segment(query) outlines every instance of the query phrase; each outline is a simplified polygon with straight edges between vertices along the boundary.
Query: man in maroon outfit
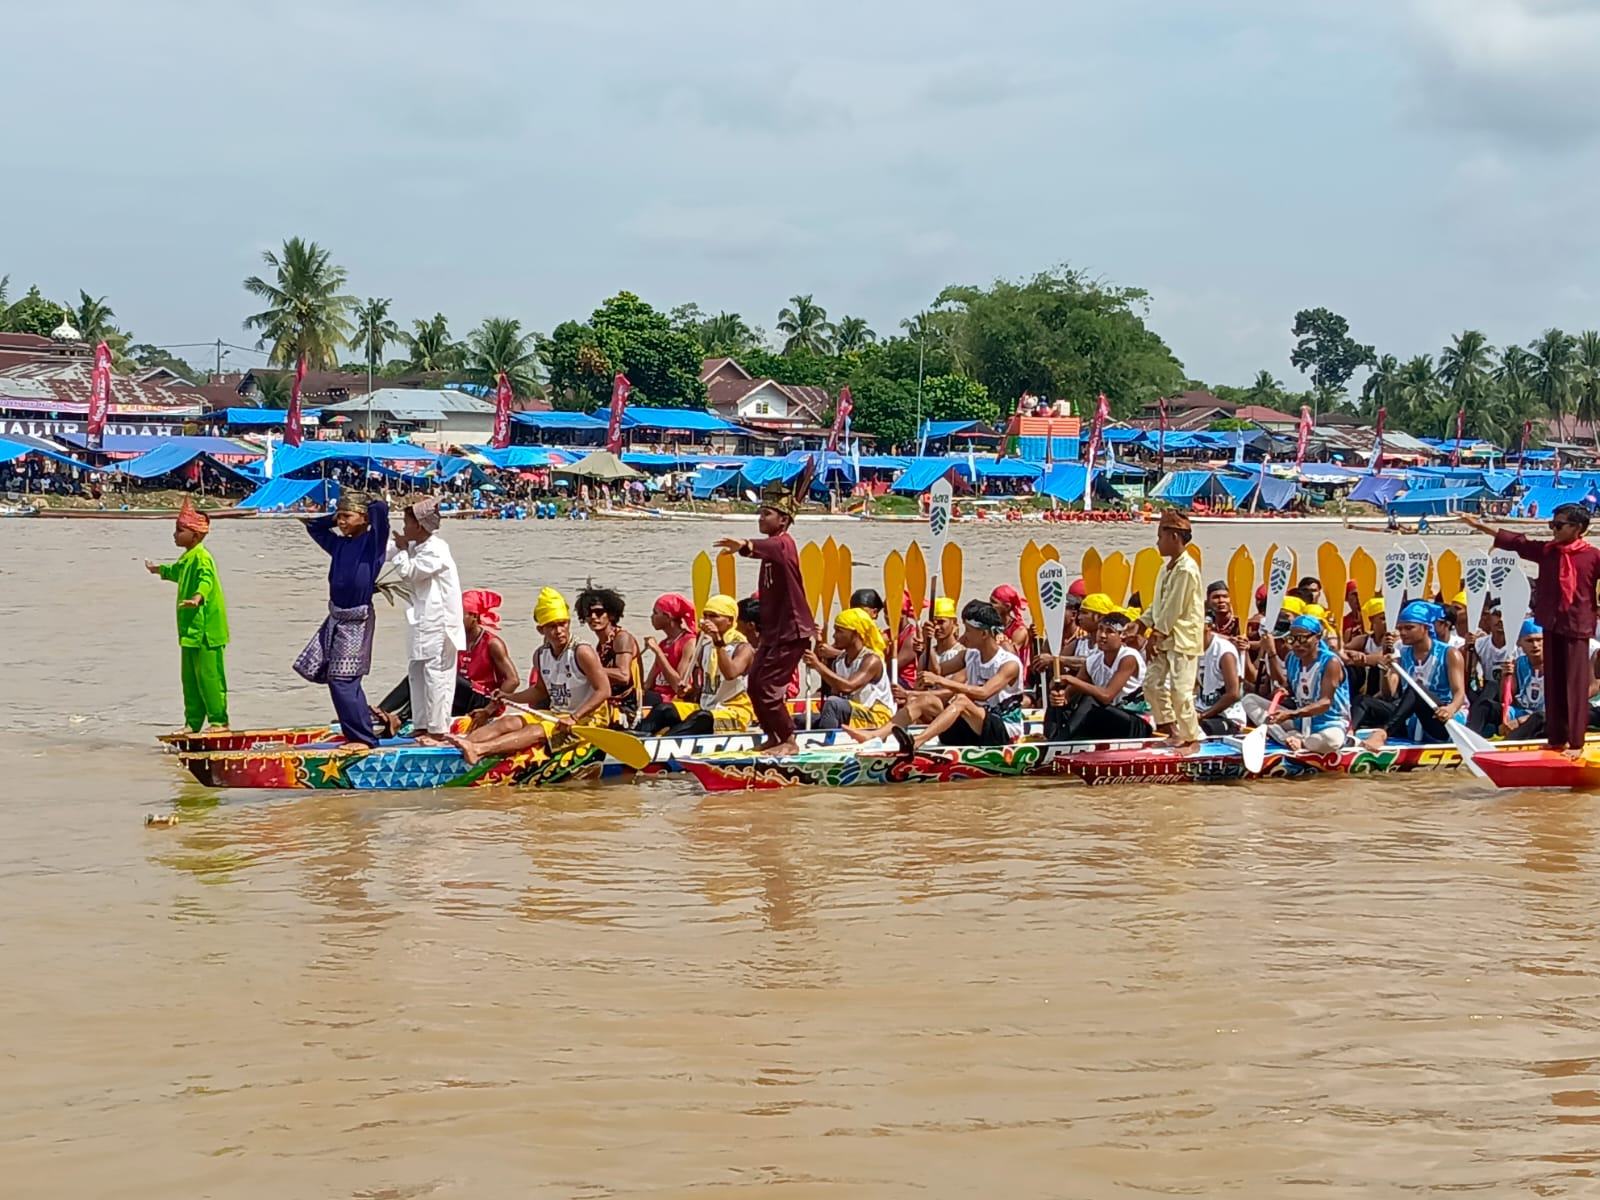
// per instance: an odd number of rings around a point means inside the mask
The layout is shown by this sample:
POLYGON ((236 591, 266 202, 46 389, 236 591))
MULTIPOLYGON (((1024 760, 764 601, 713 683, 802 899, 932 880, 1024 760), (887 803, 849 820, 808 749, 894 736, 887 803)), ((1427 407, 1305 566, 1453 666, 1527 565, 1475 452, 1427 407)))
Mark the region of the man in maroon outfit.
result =
POLYGON ((754 540, 722 539, 715 544, 721 549, 759 559, 760 639, 747 680, 747 687, 757 720, 767 736, 761 752, 776 755, 797 753, 794 721, 787 704, 787 688, 803 654, 818 633, 805 593, 796 544, 788 532, 798 505, 780 483, 764 491, 758 518, 762 537, 754 540))
POLYGON ((1591 673, 1590 639, 1596 634, 1596 599, 1600 576, 1600 551, 1583 538, 1591 521, 1589 511, 1577 503, 1557 507, 1549 522, 1552 535, 1548 541, 1535 540, 1513 532, 1496 529, 1475 516, 1463 514, 1463 522, 1481 532, 1493 535, 1495 548, 1513 550, 1519 557, 1540 564, 1532 595, 1533 615, 1544 630, 1546 733, 1548 746, 1575 756, 1583 747, 1589 718, 1591 673))

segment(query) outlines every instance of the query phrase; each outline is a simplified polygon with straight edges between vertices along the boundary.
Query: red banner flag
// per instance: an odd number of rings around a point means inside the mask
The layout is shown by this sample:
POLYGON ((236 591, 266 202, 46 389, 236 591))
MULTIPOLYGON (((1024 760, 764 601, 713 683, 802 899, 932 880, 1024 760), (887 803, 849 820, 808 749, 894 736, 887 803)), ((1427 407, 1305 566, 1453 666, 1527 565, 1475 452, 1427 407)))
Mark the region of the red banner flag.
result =
POLYGON ((290 403, 286 418, 284 444, 288 446, 300 446, 302 441, 301 393, 303 380, 306 372, 306 362, 303 355, 298 359, 292 388, 290 403))
POLYGON ((853 410, 853 402, 849 388, 847 386, 841 389, 836 406, 835 414, 827 445, 828 451, 832 452, 836 451, 841 434, 853 410))
POLYGON ((631 385, 623 373, 618 372, 614 378, 606 445, 608 451, 614 454, 620 454, 622 449, 622 434, 621 425, 623 414, 631 392, 631 385))
POLYGON ((102 340, 96 346, 87 419, 86 445, 88 449, 95 450, 101 449, 108 416, 112 368, 112 357, 106 342, 102 340))
POLYGON ((1309 406, 1302 405, 1299 421, 1295 464, 1297 472, 1302 468, 1313 426, 1312 414, 1309 406))
POLYGON ((497 381, 495 418, 490 448, 503 449, 509 446, 511 441, 511 407, 513 392, 506 375, 503 371, 498 374, 497 381))
POLYGON ((1158 398, 1159 425, 1158 430, 1158 472, 1164 472, 1165 439, 1168 429, 1168 408, 1167 399, 1163 396, 1158 398))
POLYGON ((1371 469, 1374 475, 1382 474, 1383 439, 1384 429, 1387 414, 1385 408, 1380 408, 1377 413, 1374 445, 1372 453, 1371 469))
POLYGON ((1455 440, 1451 455, 1450 464, 1453 469, 1460 466, 1462 440, 1463 440, 1465 407, 1459 407, 1456 416, 1455 440))
POLYGON ((1524 421, 1522 432, 1516 481, 1519 489, 1521 485, 1531 431, 1532 421, 1524 421))

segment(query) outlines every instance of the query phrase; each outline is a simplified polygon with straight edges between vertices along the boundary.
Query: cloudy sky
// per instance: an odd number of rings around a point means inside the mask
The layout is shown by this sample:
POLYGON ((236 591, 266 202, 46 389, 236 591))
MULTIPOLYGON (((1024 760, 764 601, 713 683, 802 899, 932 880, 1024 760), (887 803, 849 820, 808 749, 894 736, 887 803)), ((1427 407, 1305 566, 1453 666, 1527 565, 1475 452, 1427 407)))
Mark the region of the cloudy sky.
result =
POLYGON ((461 0, 269 0, 195 8, 179 0, 79 0, 69 38, 50 4, 12 6, 6 83, 13 100, 0 209, 0 272, 59 297, 102 292, 140 340, 252 342, 239 328, 250 302, 239 286, 265 249, 297 234, 328 245, 360 294, 392 297, 402 319, 444 310, 460 334, 485 315, 512 315, 543 331, 625 287, 664 308, 690 299, 769 327, 788 295, 810 292, 834 315, 861 314, 885 334, 950 282, 985 282, 1065 262, 1153 293, 1153 322, 1197 378, 1241 383, 1265 366, 1287 380, 1292 312, 1319 303, 1346 313, 1360 337, 1404 358, 1472 325, 1499 342, 1600 325, 1600 245, 1591 228, 1600 204, 1600 0, 995 0, 816 0, 800 8, 741 0, 613 0, 606 4, 461 0))

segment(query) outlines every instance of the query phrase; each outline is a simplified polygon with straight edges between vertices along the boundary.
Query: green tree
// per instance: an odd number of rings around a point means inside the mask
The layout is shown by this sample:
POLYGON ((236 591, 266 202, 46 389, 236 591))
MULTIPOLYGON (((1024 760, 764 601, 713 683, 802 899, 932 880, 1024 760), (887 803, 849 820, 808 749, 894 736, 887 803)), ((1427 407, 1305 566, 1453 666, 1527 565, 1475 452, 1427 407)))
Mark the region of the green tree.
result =
POLYGON ((539 394, 538 335, 531 332, 523 334, 519 320, 508 318, 489 318, 468 335, 464 373, 469 381, 491 388, 497 386, 499 375, 504 372, 516 398, 525 398, 539 394))
POLYGON ((746 322, 740 314, 723 311, 708 316, 694 303, 677 306, 670 315, 669 322, 674 330, 694 337, 707 357, 731 356, 736 358, 745 352, 760 349, 762 342, 761 334, 746 322))
POLYGON ((1248 405, 1277 408, 1285 402, 1285 392, 1283 384, 1274 377, 1269 370, 1261 370, 1244 395, 1244 402, 1248 405))
POLYGON ((539 353, 549 375, 554 405, 589 412, 609 402, 613 376, 618 370, 626 375, 633 389, 633 402, 648 406, 705 409, 706 389, 699 377, 703 353, 697 337, 674 327, 670 319, 632 293, 622 292, 603 302, 586 323, 564 322, 539 344, 539 353))
POLYGON ((834 328, 828 321, 826 310, 816 304, 811 294, 791 296, 788 306, 780 310, 776 326, 777 331, 784 336, 783 353, 787 355, 803 352, 826 354, 831 351, 834 328))
POLYGON ((464 348, 451 337, 446 316, 437 312, 430 320, 413 319, 411 332, 401 332, 397 340, 408 349, 408 365, 411 370, 422 373, 451 372, 460 369, 464 358, 464 348))
POLYGON ((65 306, 46 300, 35 284, 19 299, 6 308, 0 328, 0 332, 28 333, 48 337, 60 324, 67 311, 65 306))
POLYGON ((1290 363, 1304 374, 1309 374, 1323 409, 1332 406, 1358 369, 1371 365, 1376 360, 1373 346, 1360 344, 1349 336, 1349 325, 1347 319, 1324 307, 1297 312, 1292 332, 1298 343, 1290 356, 1290 363))
POLYGON ((356 309, 353 335, 350 340, 350 346, 361 354, 361 365, 375 370, 382 359, 386 346, 402 341, 402 334, 394 320, 389 315, 392 299, 369 298, 356 309))
POLYGON ((1535 394, 1547 413, 1555 420, 1558 431, 1564 431, 1564 421, 1571 407, 1576 376, 1576 357, 1577 339, 1558 329, 1546 329, 1542 336, 1530 343, 1529 379, 1535 394))
POLYGON ((78 308, 71 315, 73 325, 78 329, 84 341, 92 345, 121 332, 113 325, 114 311, 106 302, 107 297, 92 298, 87 292, 80 289, 80 302, 78 308))
POLYGON ((348 277, 344 269, 332 263, 329 252, 314 243, 295 238, 285 241, 281 252, 265 251, 262 258, 274 273, 270 281, 259 276, 248 277, 243 284, 246 291, 268 303, 265 309, 244 319, 244 329, 259 332, 258 350, 270 345, 269 362, 292 366, 303 356, 309 368, 326 370, 337 366, 337 351, 349 342, 354 332, 349 317, 356 304, 355 297, 344 292, 348 277))
POLYGON ((1386 354, 1377 359, 1362 389, 1362 414, 1369 419, 1374 419, 1379 409, 1386 409, 1397 403, 1397 394, 1401 365, 1397 357, 1392 354, 1386 354))
POLYGON ((1588 330, 1579 335, 1575 352, 1574 372, 1575 394, 1575 411, 1578 419, 1589 426, 1591 438, 1600 444, 1600 395, 1600 331, 1588 330))
POLYGON ((866 319, 858 316, 845 316, 836 324, 833 345, 835 352, 840 354, 863 350, 867 345, 877 341, 878 335, 869 327, 866 319))
POLYGON ((0 277, 0 316, 3 312, 8 303, 8 295, 10 279, 9 273, 0 277))
POLYGON ((1449 411, 1431 355, 1417 355, 1401 368, 1397 378, 1395 391, 1398 412, 1391 412, 1396 428, 1435 437, 1444 432, 1440 426, 1445 412, 1449 411))
POLYGON ((292 372, 286 371, 255 370, 250 372, 255 384, 253 397, 258 407, 266 409, 287 410, 292 398, 292 372))
POLYGON ((145 343, 135 343, 127 346, 126 353, 131 363, 145 369, 166 368, 182 378, 197 384, 206 378, 206 372, 197 370, 185 360, 172 354, 164 348, 145 343))

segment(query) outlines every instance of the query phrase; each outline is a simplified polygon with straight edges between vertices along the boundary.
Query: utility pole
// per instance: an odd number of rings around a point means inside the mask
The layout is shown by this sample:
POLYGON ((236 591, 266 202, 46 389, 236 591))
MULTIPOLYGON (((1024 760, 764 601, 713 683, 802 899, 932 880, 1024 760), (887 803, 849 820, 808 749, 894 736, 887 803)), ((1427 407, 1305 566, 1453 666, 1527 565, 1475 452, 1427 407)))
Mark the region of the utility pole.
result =
POLYGON ((220 336, 215 342, 216 362, 214 375, 214 379, 220 381, 221 371, 222 348, 223 344, 220 336))

